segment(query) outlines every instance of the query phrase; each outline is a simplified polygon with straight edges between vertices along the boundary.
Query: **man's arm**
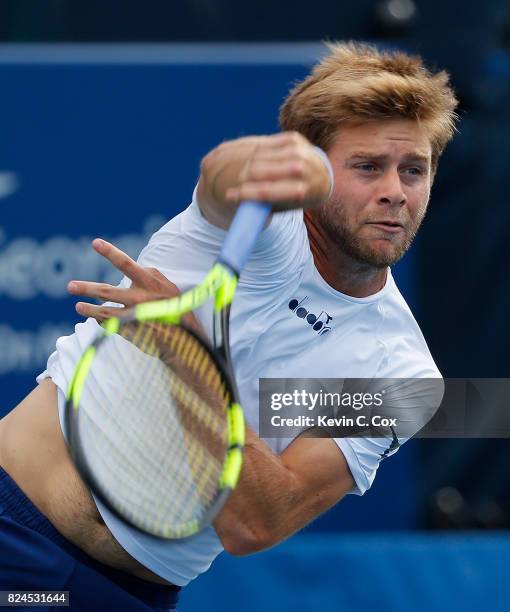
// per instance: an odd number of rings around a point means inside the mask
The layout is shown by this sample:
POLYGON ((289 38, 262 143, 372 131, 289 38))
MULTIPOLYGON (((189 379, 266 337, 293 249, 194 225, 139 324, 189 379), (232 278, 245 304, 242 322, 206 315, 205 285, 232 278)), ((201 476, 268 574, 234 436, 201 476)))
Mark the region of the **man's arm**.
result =
POLYGON ((281 455, 277 455, 247 427, 244 460, 239 483, 214 523, 215 528, 225 549, 233 555, 250 554, 273 546, 299 530, 332 506, 354 487, 354 481, 344 456, 334 441, 328 438, 313 438, 302 436, 295 439, 281 455))
POLYGON ((197 194, 201 212, 210 223, 224 229, 228 228, 239 202, 249 200, 271 203, 275 210, 283 209, 317 207, 324 203, 330 191, 331 176, 323 159, 305 137, 295 132, 286 132, 268 136, 255 136, 224 142, 207 154, 202 161, 197 194))
MULTIPOLYGON (((301 436, 294 440, 281 455, 277 455, 247 427, 243 467, 239 483, 214 523, 215 527, 225 549, 235 555, 249 554, 269 547, 290 536, 333 505, 354 487, 354 482, 346 461, 341 451, 332 439, 301 436)), ((76 281, 73 293, 128 305, 151 299, 174 297, 179 294, 178 288, 157 271, 144 268, 135 262, 127 255, 106 241, 102 241, 100 253, 133 281, 131 288, 113 287, 99 283, 76 281)), ((81 303, 79 313, 101 319, 118 314, 118 309, 81 303)), ((193 324, 199 329, 199 323, 195 320, 193 324)))

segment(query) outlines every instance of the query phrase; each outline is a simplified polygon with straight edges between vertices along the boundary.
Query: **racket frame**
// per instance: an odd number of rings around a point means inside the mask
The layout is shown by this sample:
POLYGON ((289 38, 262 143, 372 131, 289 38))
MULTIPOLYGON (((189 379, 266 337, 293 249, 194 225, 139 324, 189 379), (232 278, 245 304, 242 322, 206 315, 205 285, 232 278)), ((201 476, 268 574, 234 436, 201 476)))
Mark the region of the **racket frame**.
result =
POLYGON ((229 320, 230 306, 238 276, 223 264, 217 263, 201 284, 174 298, 145 303, 137 306, 131 316, 113 317, 103 323, 104 333, 94 340, 85 351, 76 369, 68 390, 64 422, 64 429, 71 457, 84 481, 97 498, 117 516, 145 534, 148 530, 131 521, 126 514, 119 512, 103 493, 86 459, 79 435, 78 416, 82 390, 97 351, 108 338, 119 331, 123 324, 151 322, 178 325, 194 338, 209 354, 216 367, 230 399, 227 408, 227 437, 228 445, 218 486, 217 497, 199 521, 195 519, 173 530, 171 535, 152 534, 162 538, 177 539, 193 535, 212 522, 236 485, 242 468, 242 455, 245 439, 245 424, 230 356, 229 335, 229 320), (214 298, 213 329, 214 345, 181 320, 182 315, 189 313, 212 297, 214 298))
MULTIPOLYGON (((177 537, 186 537, 194 534, 212 521, 237 483, 242 466, 242 454, 245 438, 245 426, 243 413, 239 399, 230 352, 229 337, 229 319, 230 307, 240 274, 270 214, 270 206, 259 202, 243 201, 239 207, 228 231, 218 259, 202 283, 174 298, 135 305, 134 313, 126 318, 113 317, 103 324, 104 334, 93 342, 86 350, 79 362, 68 390, 64 423, 64 427, 70 453, 80 473, 90 488, 117 516, 133 524, 129 519, 119 513, 102 495, 90 470, 87 466, 75 426, 81 393, 86 377, 100 343, 119 330, 122 323, 130 320, 155 322, 180 325, 206 348, 218 367, 218 371, 230 394, 231 401, 227 409, 228 448, 220 479, 217 497, 200 522, 194 519, 177 537), (195 310, 210 298, 214 298, 213 331, 214 346, 180 321, 182 316, 195 310)), ((136 525, 132 525, 142 531, 148 531, 136 525)))

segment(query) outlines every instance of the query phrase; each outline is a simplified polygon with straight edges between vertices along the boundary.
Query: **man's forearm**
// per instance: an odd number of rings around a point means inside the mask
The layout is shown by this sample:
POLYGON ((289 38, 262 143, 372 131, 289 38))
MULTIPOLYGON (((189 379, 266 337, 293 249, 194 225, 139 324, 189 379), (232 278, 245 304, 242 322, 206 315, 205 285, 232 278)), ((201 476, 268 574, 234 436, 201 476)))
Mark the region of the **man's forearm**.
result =
POLYGON ((345 458, 334 439, 300 435, 278 456, 251 429, 247 428, 244 462, 239 483, 214 523, 217 532, 226 550, 236 555, 249 554, 272 546, 293 534, 336 503, 347 493, 352 490, 355 484, 345 458))
POLYGON ((218 534, 226 550, 235 554, 245 554, 270 546, 274 540, 278 541, 289 535, 282 527, 281 519, 298 501, 298 491, 297 478, 278 456, 248 427, 246 431, 246 442, 242 472, 237 486, 214 524, 218 534))

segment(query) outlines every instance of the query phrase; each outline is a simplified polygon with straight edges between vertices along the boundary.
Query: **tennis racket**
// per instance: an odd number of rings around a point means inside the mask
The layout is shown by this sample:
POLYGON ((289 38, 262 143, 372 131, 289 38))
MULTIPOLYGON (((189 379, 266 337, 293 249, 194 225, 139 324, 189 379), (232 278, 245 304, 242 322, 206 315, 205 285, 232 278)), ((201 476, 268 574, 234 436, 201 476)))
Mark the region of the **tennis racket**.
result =
POLYGON ((201 284, 174 298, 139 304, 126 317, 110 319, 103 324, 104 332, 86 350, 77 366, 68 391, 66 408, 65 431, 71 456, 80 474, 93 493, 119 517, 140 530, 158 537, 174 539, 193 535, 212 522, 236 484, 241 470, 245 425, 236 387, 229 346, 229 314, 238 278, 270 212, 269 206, 245 201, 239 208, 228 231, 218 259, 201 284), (191 312, 209 300, 213 300, 213 343, 182 322, 183 315, 191 312))

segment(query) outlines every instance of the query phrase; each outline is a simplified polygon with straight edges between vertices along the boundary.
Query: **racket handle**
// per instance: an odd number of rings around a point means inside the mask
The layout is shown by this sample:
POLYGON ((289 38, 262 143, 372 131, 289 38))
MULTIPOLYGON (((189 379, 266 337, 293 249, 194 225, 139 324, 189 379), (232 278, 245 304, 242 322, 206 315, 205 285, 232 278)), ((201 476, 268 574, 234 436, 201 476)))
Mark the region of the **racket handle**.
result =
POLYGON ((239 207, 232 221, 224 242, 219 258, 220 262, 225 264, 239 275, 244 267, 248 259, 258 237, 262 230, 271 210, 270 205, 249 201, 243 201, 239 207))

